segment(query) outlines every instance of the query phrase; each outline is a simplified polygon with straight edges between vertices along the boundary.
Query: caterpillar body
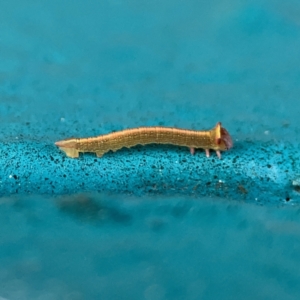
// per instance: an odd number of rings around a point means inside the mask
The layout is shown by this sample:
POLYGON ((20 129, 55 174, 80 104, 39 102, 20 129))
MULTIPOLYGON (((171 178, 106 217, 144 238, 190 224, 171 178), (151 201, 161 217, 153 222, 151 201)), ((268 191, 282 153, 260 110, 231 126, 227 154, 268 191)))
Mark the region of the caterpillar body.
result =
POLYGON ((56 142, 55 145, 65 152, 68 157, 75 158, 79 157, 79 153, 90 152, 96 153, 97 157, 101 157, 107 152, 111 150, 116 151, 124 147, 129 148, 139 144, 144 145, 156 143, 157 144, 169 144, 188 147, 192 155, 194 154, 195 148, 201 148, 205 150, 207 158, 209 155, 209 149, 215 150, 220 159, 221 155, 220 151, 224 151, 230 149, 233 145, 232 140, 227 130, 221 126, 219 121, 213 129, 204 131, 200 131, 181 129, 170 127, 142 127, 124 130, 89 138, 72 138, 56 142))

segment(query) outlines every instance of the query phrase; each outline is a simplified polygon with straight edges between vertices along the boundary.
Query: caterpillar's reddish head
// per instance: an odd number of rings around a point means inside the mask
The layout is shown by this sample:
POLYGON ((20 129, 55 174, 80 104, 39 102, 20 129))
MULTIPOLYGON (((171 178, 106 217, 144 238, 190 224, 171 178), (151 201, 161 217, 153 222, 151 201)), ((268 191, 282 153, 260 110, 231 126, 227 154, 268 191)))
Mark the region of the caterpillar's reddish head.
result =
POLYGON ((229 133, 226 129, 222 127, 220 122, 218 122, 213 130, 215 135, 216 140, 219 150, 228 150, 233 147, 233 144, 232 139, 229 133))

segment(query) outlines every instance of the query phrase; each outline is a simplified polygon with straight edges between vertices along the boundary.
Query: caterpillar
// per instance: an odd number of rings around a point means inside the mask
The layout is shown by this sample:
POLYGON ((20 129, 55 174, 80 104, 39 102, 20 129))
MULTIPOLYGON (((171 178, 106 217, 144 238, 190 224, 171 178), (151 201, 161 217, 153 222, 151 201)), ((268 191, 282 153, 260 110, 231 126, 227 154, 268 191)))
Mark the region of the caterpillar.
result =
POLYGON ((221 158, 221 152, 232 148, 233 144, 231 137, 227 130, 221 126, 219 121, 212 130, 200 131, 181 129, 170 127, 142 127, 124 130, 94 137, 84 138, 71 138, 56 142, 55 145, 65 152, 68 157, 75 158, 79 157, 79 153, 90 152, 96 153, 97 157, 101 157, 107 152, 111 150, 114 152, 124 147, 129 148, 139 144, 143 145, 156 143, 157 144, 169 144, 188 147, 192 156, 194 153, 196 148, 202 148, 206 151, 206 156, 210 157, 210 149, 215 150, 218 157, 221 158))

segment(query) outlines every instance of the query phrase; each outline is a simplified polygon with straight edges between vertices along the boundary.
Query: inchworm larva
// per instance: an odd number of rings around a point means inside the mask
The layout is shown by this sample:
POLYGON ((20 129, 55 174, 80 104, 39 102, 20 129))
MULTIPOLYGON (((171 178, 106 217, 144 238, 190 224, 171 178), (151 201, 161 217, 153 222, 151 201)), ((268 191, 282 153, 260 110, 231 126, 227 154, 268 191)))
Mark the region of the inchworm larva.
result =
POLYGON ((221 126, 219 121, 213 129, 205 131, 198 131, 181 129, 164 127, 142 127, 124 130, 94 137, 86 138, 73 138, 60 141, 55 143, 61 150, 65 152, 67 156, 74 158, 79 157, 79 152, 95 152, 98 157, 100 157, 107 152, 111 150, 116 151, 124 147, 129 148, 139 144, 143 145, 155 143, 160 144, 170 144, 174 145, 185 146, 189 148, 192 155, 194 154, 195 148, 205 148, 206 156, 209 157, 209 149, 215 150, 219 158, 221 158, 221 151, 230 149, 233 145, 232 140, 227 130, 221 126))

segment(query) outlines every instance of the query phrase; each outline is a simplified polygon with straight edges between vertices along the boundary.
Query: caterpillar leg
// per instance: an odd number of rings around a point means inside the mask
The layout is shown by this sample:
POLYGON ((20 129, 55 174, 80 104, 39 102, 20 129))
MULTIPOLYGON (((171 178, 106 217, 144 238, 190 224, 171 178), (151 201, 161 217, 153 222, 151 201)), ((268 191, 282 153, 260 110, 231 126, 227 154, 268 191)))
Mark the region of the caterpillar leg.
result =
POLYGON ((209 149, 205 149, 206 157, 210 157, 210 153, 209 149))
POLYGON ((221 159, 221 154, 219 150, 216 150, 216 153, 219 159, 221 159))
POLYGON ((195 151, 195 148, 190 148, 190 151, 191 155, 194 155, 195 151))
POLYGON ((102 157, 104 153, 105 152, 100 151, 96 151, 96 156, 98 157, 102 157))

